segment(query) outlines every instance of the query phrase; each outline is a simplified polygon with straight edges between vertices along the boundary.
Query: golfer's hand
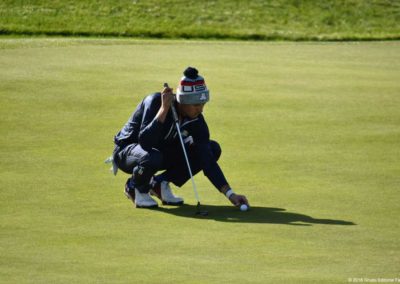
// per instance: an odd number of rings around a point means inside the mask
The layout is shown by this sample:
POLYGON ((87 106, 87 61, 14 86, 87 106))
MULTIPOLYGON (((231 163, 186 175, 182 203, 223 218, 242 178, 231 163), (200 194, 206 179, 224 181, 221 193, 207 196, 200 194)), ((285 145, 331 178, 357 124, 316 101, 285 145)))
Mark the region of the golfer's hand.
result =
POLYGON ((238 207, 242 204, 247 204, 245 205, 250 206, 247 199, 244 195, 234 194, 232 194, 229 199, 233 205, 234 205, 238 207))
POLYGON ((165 120, 170 108, 172 103, 173 103, 174 97, 172 88, 170 88, 167 86, 165 86, 162 91, 161 93, 161 97, 162 103, 160 108, 157 114, 156 113, 156 118, 159 122, 164 123, 165 120))
POLYGON ((166 110, 169 110, 170 107, 173 102, 174 98, 173 91, 173 89, 169 87, 164 87, 164 88, 161 93, 162 107, 163 108, 166 110))

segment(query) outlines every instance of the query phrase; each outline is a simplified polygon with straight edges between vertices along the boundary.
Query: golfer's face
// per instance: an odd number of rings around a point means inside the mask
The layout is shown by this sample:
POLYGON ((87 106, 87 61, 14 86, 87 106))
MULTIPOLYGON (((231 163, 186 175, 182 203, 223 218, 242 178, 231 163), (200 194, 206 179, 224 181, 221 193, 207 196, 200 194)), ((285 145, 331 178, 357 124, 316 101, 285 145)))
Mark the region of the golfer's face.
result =
POLYGON ((187 105, 182 105, 182 109, 185 115, 191 119, 193 119, 200 115, 203 112, 204 104, 189 104, 187 105))

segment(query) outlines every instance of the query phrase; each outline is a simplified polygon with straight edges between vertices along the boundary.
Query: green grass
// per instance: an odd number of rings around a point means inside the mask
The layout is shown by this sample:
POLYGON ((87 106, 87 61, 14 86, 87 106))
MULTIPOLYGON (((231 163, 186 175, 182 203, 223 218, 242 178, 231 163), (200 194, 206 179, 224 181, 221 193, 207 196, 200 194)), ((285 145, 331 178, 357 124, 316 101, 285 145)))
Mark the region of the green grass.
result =
POLYGON ((347 283, 348 278, 399 278, 399 244, 400 126, 400 42, 354 43, 295 43, 109 40, 81 39, 4 39, 0 39, 0 227, 0 283, 347 283), (204 110, 213 138, 220 142, 224 151, 220 163, 235 191, 247 195, 253 207, 251 211, 243 213, 232 207, 200 173, 196 178, 201 199, 211 213, 204 219, 193 217, 195 200, 189 183, 178 192, 189 204, 182 208, 162 207, 158 210, 136 210, 122 194, 126 175, 112 176, 102 161, 111 153, 113 136, 123 125, 138 102, 148 93, 159 90, 165 80, 174 86, 187 65, 199 67, 211 91, 211 100, 204 110))
POLYGON ((400 2, 390 0, 372 0, 368 1, 348 0, 274 0, 270 1, 258 0, 189 1, 177 0, 127 0, 121 1, 111 0, 107 1, 93 0, 84 1, 74 0, 67 1, 29 0, 25 1, 3 0, 0 4, 0 34, 49 35, 119 36, 165 38, 201 38, 277 40, 367 40, 400 39, 400 2))

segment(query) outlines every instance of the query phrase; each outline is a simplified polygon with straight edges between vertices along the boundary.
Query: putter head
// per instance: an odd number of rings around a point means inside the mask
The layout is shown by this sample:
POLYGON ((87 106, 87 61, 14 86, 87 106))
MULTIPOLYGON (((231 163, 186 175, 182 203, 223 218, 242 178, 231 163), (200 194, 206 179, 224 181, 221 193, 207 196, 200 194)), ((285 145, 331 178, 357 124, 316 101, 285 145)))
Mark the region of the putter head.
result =
POLYGON ((196 209, 196 213, 194 214, 202 216, 205 217, 203 216, 208 216, 208 211, 202 210, 201 210, 200 206, 200 202, 198 202, 197 205, 196 209))

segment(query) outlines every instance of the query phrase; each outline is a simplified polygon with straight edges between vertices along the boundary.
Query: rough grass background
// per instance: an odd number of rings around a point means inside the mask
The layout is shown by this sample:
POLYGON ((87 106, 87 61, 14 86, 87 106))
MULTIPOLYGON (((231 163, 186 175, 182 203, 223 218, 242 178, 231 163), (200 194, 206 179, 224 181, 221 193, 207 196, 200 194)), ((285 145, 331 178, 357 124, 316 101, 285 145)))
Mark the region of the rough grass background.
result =
POLYGON ((27 0, 23 1, 3 0, 0 4, 0 34, 16 34, 35 35, 39 34, 56 35, 88 35, 172 38, 267 39, 310 40, 365 40, 400 39, 400 2, 388 0, 372 0, 368 1, 348 0, 269 0, 220 0, 196 1, 174 0, 89 0, 83 1, 75 0, 65 1, 27 0))

